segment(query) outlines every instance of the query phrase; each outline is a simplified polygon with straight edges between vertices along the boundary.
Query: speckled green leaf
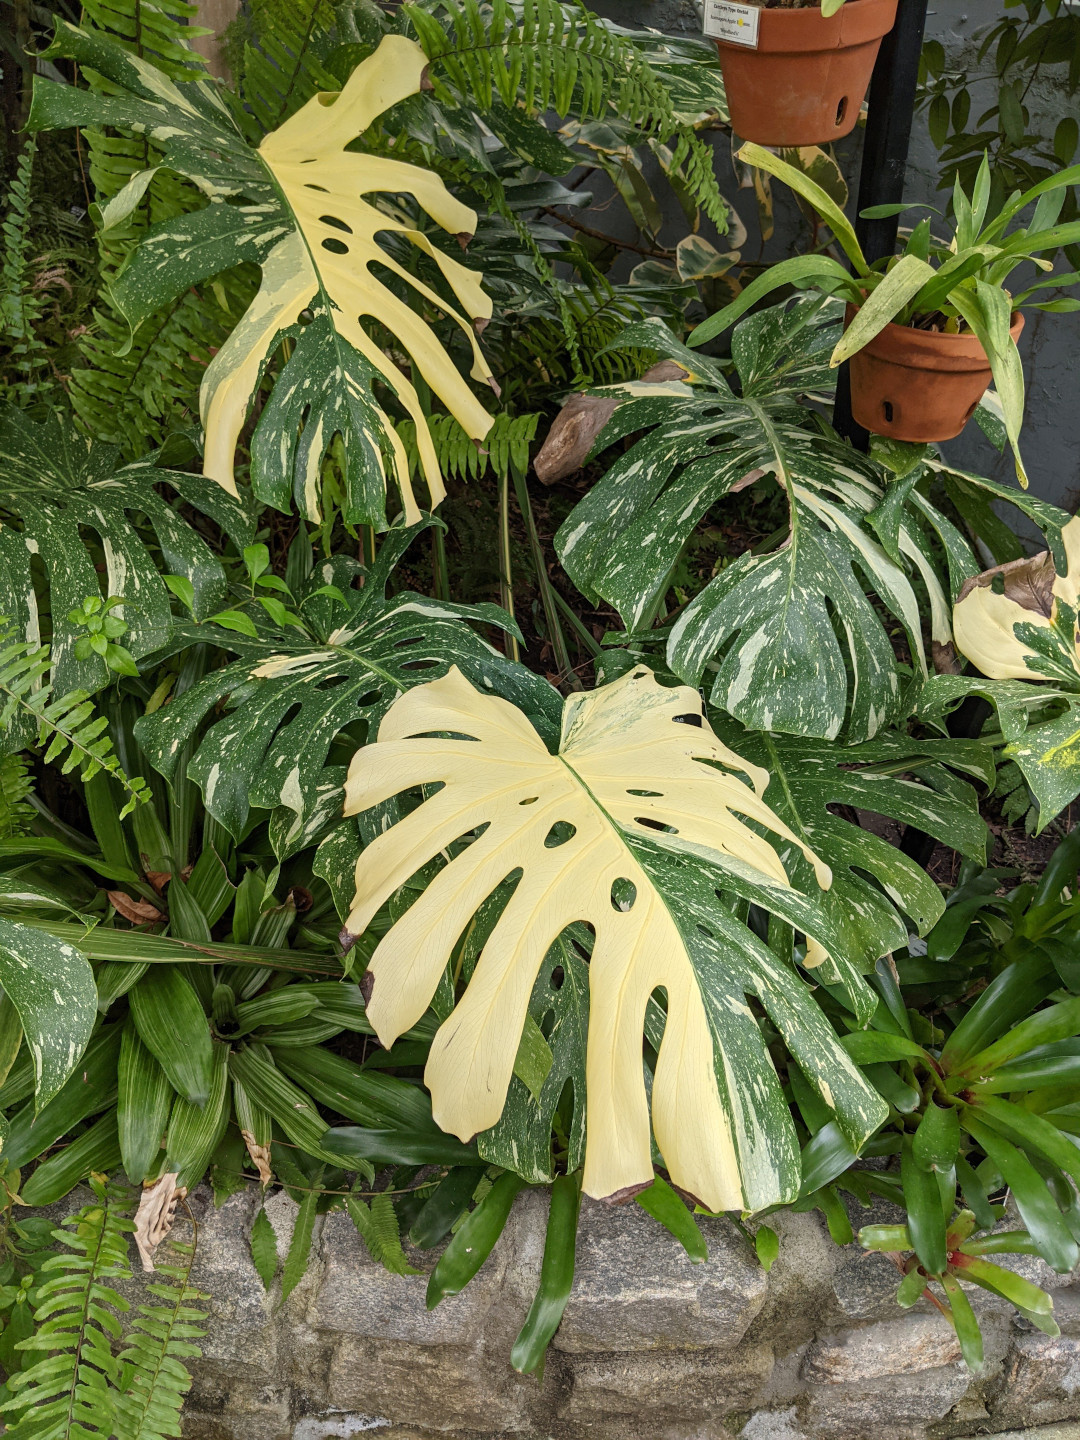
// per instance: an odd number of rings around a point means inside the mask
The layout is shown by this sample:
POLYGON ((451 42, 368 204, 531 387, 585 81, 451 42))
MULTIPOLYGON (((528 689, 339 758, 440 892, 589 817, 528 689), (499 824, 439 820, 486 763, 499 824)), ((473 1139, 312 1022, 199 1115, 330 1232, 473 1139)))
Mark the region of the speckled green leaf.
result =
POLYGON ((186 772, 202 788, 209 811, 239 838, 252 805, 276 812, 272 835, 284 854, 293 851, 297 837, 333 820, 341 805, 324 782, 324 766, 333 739, 344 727, 365 721, 371 733, 395 697, 413 685, 436 678, 455 665, 479 687, 519 703, 548 733, 557 723, 559 696, 546 682, 493 649, 464 621, 475 620, 507 630, 512 622, 496 605, 460 606, 405 592, 386 598, 386 586, 392 567, 421 527, 389 532, 370 571, 342 556, 317 566, 309 584, 310 600, 300 607, 310 629, 261 630, 256 639, 215 628, 177 630, 188 643, 204 636, 241 656, 137 724, 138 738, 157 769, 171 778, 182 748, 224 698, 231 695, 234 707, 207 730, 186 772), (313 593, 326 585, 337 586, 347 603, 313 593))
POLYGON ((36 1083, 36 1104, 39 1109, 56 1095, 75 1068, 89 1040, 97 1015, 97 993, 90 964, 78 949, 42 931, 0 918, 0 984, 19 1014, 26 1041, 34 1060, 36 1083))
POLYGON ((671 631, 666 659, 681 680, 706 687, 710 700, 751 728, 824 738, 870 739, 898 717, 903 706, 902 680, 888 631, 867 590, 902 624, 917 672, 928 674, 915 578, 929 591, 933 636, 942 644, 951 637, 948 600, 926 532, 925 507, 906 506, 893 523, 899 562, 888 554, 868 520, 885 498, 886 479, 881 468, 820 427, 798 398, 807 393, 828 396, 835 381, 827 362, 837 334, 835 305, 816 296, 751 315, 736 328, 731 344, 741 392, 736 396, 713 362, 677 344, 659 321, 645 321, 623 332, 618 343, 652 348, 687 368, 696 383, 621 387, 620 405, 593 450, 597 454, 635 432, 648 432, 620 457, 574 509, 556 536, 557 553, 584 594, 615 605, 629 629, 647 626, 668 585, 670 571, 695 528, 717 501, 749 484, 778 483, 787 500, 790 532, 770 554, 745 554, 723 569, 683 610, 671 631))
POLYGON ((574 1171, 583 1163, 586 1107, 585 1069, 589 1006, 587 955, 588 935, 575 934, 575 926, 552 945, 540 969, 530 1001, 529 1015, 537 1025, 552 1017, 547 1035, 553 1061, 538 1095, 534 1096, 516 1073, 511 1082, 503 1115, 494 1127, 477 1135, 477 1147, 482 1158, 519 1174, 531 1183, 548 1183, 554 1178, 551 1144, 553 1118, 567 1083, 573 1087, 567 1170, 574 1171))
POLYGON ((919 697, 919 713, 929 717, 942 717, 970 695, 980 695, 993 704, 1007 744, 1003 754, 1017 763, 1039 806, 1039 828, 1040 832, 1080 794, 1080 694, 1052 684, 1035 685, 1022 680, 988 680, 981 677, 944 675, 932 678, 919 697))
POLYGON ((102 591, 122 597, 128 604, 114 612, 130 626, 122 642, 137 659, 167 643, 171 624, 171 602, 160 569, 188 578, 192 586, 196 615, 206 616, 226 602, 225 574, 214 552, 158 488, 164 486, 217 524, 241 547, 253 539, 253 523, 239 502, 202 477, 156 468, 150 460, 121 466, 117 447, 87 441, 65 417, 55 413, 40 425, 15 409, 0 410, 0 610, 32 644, 40 641, 42 611, 50 617, 54 689, 61 695, 76 688, 94 692, 111 678, 104 662, 95 656, 76 660, 74 646, 82 631, 68 620, 68 612, 102 591), (105 569, 102 575, 83 533, 101 548, 105 569), (146 516, 151 528, 142 535, 133 522, 134 515, 146 516), (151 555, 152 534, 161 548, 161 558, 151 555), (45 584, 30 563, 35 557, 40 564, 45 584))
MULTIPOLYGON (((772 778, 764 799, 792 830, 833 868, 833 887, 819 898, 843 936, 847 952, 868 970, 880 956, 907 945, 909 919, 925 935, 944 911, 944 900, 936 883, 893 843, 833 812, 840 806, 888 818, 935 836, 970 858, 984 864, 988 831, 980 816, 976 791, 953 770, 990 788, 994 778, 993 752, 982 743, 947 740, 916 741, 896 732, 849 748, 790 737, 747 733, 732 728, 723 738, 747 759, 767 768, 772 778)), ((792 846, 778 846, 794 884, 805 884, 809 875, 802 854, 792 846)))

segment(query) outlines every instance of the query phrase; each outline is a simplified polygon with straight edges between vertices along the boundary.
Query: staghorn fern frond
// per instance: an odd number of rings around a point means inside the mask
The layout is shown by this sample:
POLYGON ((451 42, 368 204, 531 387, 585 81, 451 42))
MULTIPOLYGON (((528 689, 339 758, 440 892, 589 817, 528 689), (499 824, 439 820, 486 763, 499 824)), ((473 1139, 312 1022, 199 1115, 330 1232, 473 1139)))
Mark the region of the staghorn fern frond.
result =
POLYGON ((45 1280, 38 1289, 34 1334, 18 1343, 19 1350, 41 1353, 42 1359, 8 1379, 9 1396, 0 1409, 8 1423, 7 1440, 90 1440, 111 1437, 118 1366, 111 1345, 122 1333, 116 1313, 128 1311, 128 1303, 114 1286, 130 1277, 127 1237, 134 1227, 122 1213, 125 1193, 94 1178, 95 1200, 64 1221, 52 1234, 64 1252, 49 1256, 40 1267, 45 1280))
POLYGON ((156 1303, 140 1303, 126 1338, 126 1347, 117 1358, 120 1368, 119 1393, 115 1407, 115 1440, 159 1440, 180 1435, 180 1415, 192 1378, 183 1361, 202 1355, 197 1340, 203 1338, 210 1297, 189 1283, 197 1244, 184 1244, 170 1238, 171 1259, 155 1256, 155 1272, 164 1279, 145 1287, 156 1303))
POLYGON ((150 792, 143 778, 125 776, 107 733, 107 719, 97 715, 91 701, 84 691, 73 691, 57 700, 46 678, 50 668, 49 646, 36 647, 15 639, 9 624, 0 618, 0 746, 13 751, 34 743, 44 749, 44 763, 58 763, 63 775, 77 769, 84 781, 103 770, 114 777, 129 797, 121 813, 121 819, 150 798, 150 792))

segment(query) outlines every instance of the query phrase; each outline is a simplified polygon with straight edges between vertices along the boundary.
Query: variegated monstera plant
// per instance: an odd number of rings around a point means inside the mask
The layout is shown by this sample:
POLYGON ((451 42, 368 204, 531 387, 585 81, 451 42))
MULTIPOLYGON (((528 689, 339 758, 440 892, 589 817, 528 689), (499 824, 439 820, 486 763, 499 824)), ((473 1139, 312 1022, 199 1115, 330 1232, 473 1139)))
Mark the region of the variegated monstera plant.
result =
MULTIPOLYGON (((535 1371, 568 1297, 580 1200, 640 1203, 702 1260, 695 1211, 753 1224, 765 1264, 777 1240, 763 1216, 780 1205, 822 1209, 837 1240, 852 1238, 840 1192, 905 1204, 911 1227, 892 1236, 904 1304, 931 1288, 977 1359, 959 1274, 1004 1293, 1048 1329, 1049 1309, 974 1251, 1013 1186, 1033 1247, 1061 1269, 1077 1258, 1064 1189, 1041 1211, 1020 1155, 1009 1068, 1028 1049, 1074 1070, 1078 975, 1053 948, 1025 951, 1026 902, 970 944, 957 924, 1000 904, 978 800, 995 785, 995 746, 1022 768, 1042 828, 1080 791, 1079 524, 1049 505, 948 465, 926 446, 858 452, 829 423, 840 307, 817 292, 745 316, 722 354, 687 348, 693 324, 734 294, 740 238, 698 130, 726 113, 710 47, 623 32, 557 0, 313 9, 302 32, 279 9, 232 39, 233 87, 212 81, 188 44, 182 3, 120 24, 125 0, 88 0, 82 26, 59 20, 29 112, 33 133, 80 129, 91 159, 99 286, 70 387, 78 425, 28 379, 0 420, 0 1167, 10 1196, 49 1204, 89 1174, 120 1172, 143 1189, 135 1233, 148 1266, 191 1185, 283 1184, 301 1208, 281 1288, 298 1283, 319 1209, 343 1204, 374 1254, 404 1273, 401 1230, 422 1250, 452 1238, 430 1276, 429 1303, 462 1288, 487 1256, 523 1186, 551 1187, 547 1259, 513 1362, 535 1371), (627 285, 604 271, 593 227, 575 218, 595 169, 655 243, 627 285), (1049 552, 1020 561, 990 506, 1008 497, 1046 530, 1049 552), (972 692, 993 698, 1001 724, 958 739, 944 715, 972 692), (919 860, 921 835, 951 848, 963 866, 957 906, 919 860), (652 173, 665 175, 693 232, 664 252, 652 173), (697 233, 703 216, 728 237, 721 252, 697 233), (1003 550, 985 574, 976 539, 1003 550)), ((36 1405, 81 1382, 63 1363, 13 1385, 28 1440, 36 1405)), ((1073 920, 1075 866, 1037 907, 1039 944, 1073 920)), ((276 1282, 276 1242, 261 1211, 251 1247, 267 1286, 276 1282)), ((1026 1137, 1063 1176, 1077 1173, 1046 1128, 1026 1137)), ((1074 1132, 1054 1090, 1053 1136, 1074 1132)))

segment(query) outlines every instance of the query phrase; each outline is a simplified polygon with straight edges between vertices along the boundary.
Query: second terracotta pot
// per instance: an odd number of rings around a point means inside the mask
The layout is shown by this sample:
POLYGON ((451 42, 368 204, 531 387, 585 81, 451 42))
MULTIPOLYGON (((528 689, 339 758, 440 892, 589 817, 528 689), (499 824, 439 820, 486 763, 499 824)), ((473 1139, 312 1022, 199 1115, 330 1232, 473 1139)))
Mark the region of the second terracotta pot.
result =
MULTIPOLYGON (((852 414, 857 423, 872 433, 911 443, 930 443, 951 439, 961 433, 992 381, 991 367, 981 342, 970 332, 957 335, 934 333, 891 324, 850 360, 852 414)), ((1013 312, 1011 331, 1014 342, 1019 338, 1025 323, 1023 315, 1013 312)), ((848 324, 856 311, 849 305, 847 315, 848 324)))
POLYGON ((826 19, 817 6, 806 9, 761 9, 757 49, 717 40, 732 126, 737 136, 766 146, 793 147, 828 144, 851 132, 856 125, 882 40, 894 25, 898 0, 848 0, 836 14, 826 19))

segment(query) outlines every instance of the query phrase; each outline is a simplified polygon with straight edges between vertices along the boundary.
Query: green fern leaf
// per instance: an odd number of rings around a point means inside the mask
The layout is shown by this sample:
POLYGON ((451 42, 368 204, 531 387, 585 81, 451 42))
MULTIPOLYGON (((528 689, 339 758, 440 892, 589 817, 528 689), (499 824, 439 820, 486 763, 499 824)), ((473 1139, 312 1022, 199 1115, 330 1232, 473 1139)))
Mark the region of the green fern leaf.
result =
POLYGON ((189 1284, 196 1246, 170 1241, 168 1261, 156 1256, 155 1269, 164 1280, 146 1286, 156 1304, 144 1303, 139 1306, 126 1339, 126 1347, 118 1357, 121 1379, 115 1407, 115 1440, 163 1440, 181 1435, 180 1414, 192 1377, 182 1361, 200 1356, 202 1350, 196 1342, 205 1335, 206 1305, 211 1298, 189 1284))
POLYGON ((25 761, 17 754, 2 754, 0 758, 0 840, 27 833, 34 811, 28 801, 34 787, 25 761))
POLYGON ((150 791, 142 777, 126 777, 106 732, 107 719, 96 715, 86 692, 74 691, 56 700, 46 677, 50 666, 48 646, 35 648, 14 639, 9 623, 0 616, 0 746, 22 749, 29 739, 44 749, 44 764, 58 763, 63 775, 76 769, 85 781, 103 770, 114 777, 129 797, 121 813, 121 819, 150 798, 150 791))
POLYGON ((314 1175, 311 1188, 300 1203, 288 1251, 282 1271, 282 1285, 281 1294, 283 1303, 299 1283, 306 1271, 311 1250, 314 1222, 320 1197, 318 1190, 322 1180, 323 1170, 321 1166, 314 1175))
POLYGON ((350 1195, 344 1199, 345 1207, 372 1258, 392 1274, 406 1275, 422 1273, 410 1265, 401 1243, 398 1218, 390 1195, 378 1194, 367 1204, 357 1195, 350 1195))
POLYGON ((278 1261, 276 1234, 264 1208, 260 1208, 253 1223, 249 1238, 252 1259, 256 1270, 266 1290, 271 1288, 277 1271, 278 1261))
POLYGON ((0 1409, 8 1421, 7 1440, 90 1440, 111 1438, 118 1367, 111 1344, 122 1334, 116 1314, 128 1311, 128 1303, 115 1287, 116 1282, 130 1278, 127 1237, 134 1227, 121 1213, 123 1193, 99 1181, 91 1181, 96 1199, 54 1230, 54 1239, 68 1252, 50 1256, 40 1267, 45 1280, 37 1290, 34 1333, 16 1347, 21 1351, 42 1353, 44 1357, 8 1379, 8 1397, 0 1409))

